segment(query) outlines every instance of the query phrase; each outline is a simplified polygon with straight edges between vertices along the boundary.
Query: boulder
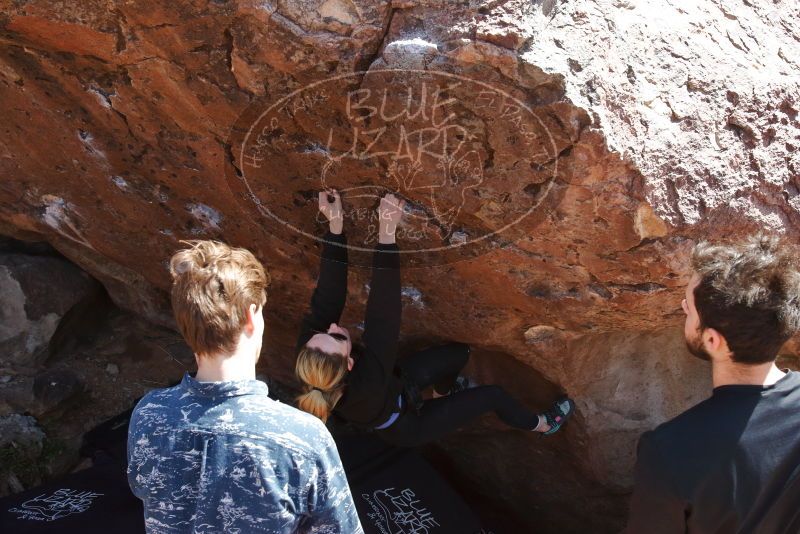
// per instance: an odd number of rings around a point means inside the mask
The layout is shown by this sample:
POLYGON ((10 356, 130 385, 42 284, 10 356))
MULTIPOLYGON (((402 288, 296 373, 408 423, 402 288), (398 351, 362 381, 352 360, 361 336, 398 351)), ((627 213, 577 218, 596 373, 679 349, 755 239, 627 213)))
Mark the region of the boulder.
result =
MULTIPOLYGON (((169 326, 167 260, 185 239, 215 238, 252 249, 272 273, 263 364, 271 376, 291 381, 293 339, 313 286, 322 227, 316 216, 316 191, 327 185, 344 190, 353 267, 346 325, 356 327, 363 317, 376 196, 390 188, 409 200, 409 214, 398 235, 404 252, 404 344, 456 338, 490 354, 504 354, 577 399, 579 411, 557 448, 576 468, 573 485, 525 460, 509 471, 503 450, 516 459, 539 449, 532 436, 515 436, 515 447, 503 448, 509 437, 494 426, 480 427, 482 441, 491 445, 497 465, 485 462, 479 448, 465 447, 458 454, 487 488, 515 487, 508 497, 530 525, 560 533, 591 524, 594 532, 614 531, 622 524, 637 436, 709 394, 708 369, 688 356, 682 345, 680 299, 688 275, 687 254, 698 239, 734 238, 759 229, 800 236, 800 64, 799 7, 795 1, 668 3, 651 0, 507 0, 448 2, 438 0, 152 1, 145 10, 135 3, 89 1, 57 7, 43 0, 14 3, 0 15, 0 112, 5 119, 0 133, 0 232, 45 240, 103 283, 115 303, 169 326), (548 488, 600 487, 609 504, 601 518, 591 506, 577 507, 563 523, 543 521, 526 486, 541 473, 548 488)), ((496 382, 513 382, 520 373, 497 363, 496 382)), ((13 311, 16 336, 30 323, 18 303, 13 311)), ((787 346, 787 357, 797 353, 797 343, 787 346)))
POLYGON ((99 285, 82 270, 63 258, 12 253, 0 253, 0 350, 3 354, 3 361, 32 365, 46 358, 46 349, 62 317, 77 304, 97 291, 99 285))
POLYGON ((32 385, 33 400, 27 410, 39 418, 46 414, 51 415, 66 410, 71 402, 75 400, 78 395, 85 392, 85 386, 79 377, 73 372, 67 369, 51 369, 38 374, 34 379, 32 385))

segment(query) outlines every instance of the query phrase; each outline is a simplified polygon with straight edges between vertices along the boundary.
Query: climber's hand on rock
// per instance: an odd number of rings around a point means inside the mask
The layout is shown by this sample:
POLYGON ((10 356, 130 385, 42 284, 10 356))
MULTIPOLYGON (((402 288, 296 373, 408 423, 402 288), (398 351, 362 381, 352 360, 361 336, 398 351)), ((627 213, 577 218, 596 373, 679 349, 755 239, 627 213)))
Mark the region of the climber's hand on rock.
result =
POLYGON ((319 192, 319 209, 329 222, 330 232, 334 234, 341 234, 343 227, 343 214, 342 201, 339 192, 334 189, 330 189, 319 192))
POLYGON ((379 234, 378 239, 380 244, 388 244, 395 243, 395 235, 397 226, 402 218, 405 201, 396 197, 395 195, 390 193, 381 199, 378 209, 379 229, 379 234))

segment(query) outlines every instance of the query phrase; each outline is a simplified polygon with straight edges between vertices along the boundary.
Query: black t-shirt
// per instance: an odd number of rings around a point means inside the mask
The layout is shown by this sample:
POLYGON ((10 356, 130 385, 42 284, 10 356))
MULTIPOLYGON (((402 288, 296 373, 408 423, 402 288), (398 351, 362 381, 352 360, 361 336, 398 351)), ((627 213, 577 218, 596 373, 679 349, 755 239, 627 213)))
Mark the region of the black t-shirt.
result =
MULTIPOLYGON (((374 253, 370 289, 365 312, 364 331, 361 338, 362 347, 354 346, 352 355, 355 361, 353 368, 348 374, 344 393, 334 408, 335 413, 357 426, 370 428, 383 424, 398 407, 398 397, 402 391, 402 383, 395 372, 402 310, 399 247, 395 244, 376 244, 374 253)), ((347 294, 348 260, 346 237, 342 234, 336 235, 329 232, 325 236, 317 285, 312 296, 309 313, 304 317, 296 347, 297 353, 315 333, 326 331, 332 322, 338 323, 344 308, 347 294)))
POLYGON ((639 441, 634 488, 627 534, 685 533, 696 534, 749 533, 768 534, 800 532, 800 373, 789 372, 772 386, 744 385, 728 385, 715 388, 711 397, 675 418, 644 434, 639 441))

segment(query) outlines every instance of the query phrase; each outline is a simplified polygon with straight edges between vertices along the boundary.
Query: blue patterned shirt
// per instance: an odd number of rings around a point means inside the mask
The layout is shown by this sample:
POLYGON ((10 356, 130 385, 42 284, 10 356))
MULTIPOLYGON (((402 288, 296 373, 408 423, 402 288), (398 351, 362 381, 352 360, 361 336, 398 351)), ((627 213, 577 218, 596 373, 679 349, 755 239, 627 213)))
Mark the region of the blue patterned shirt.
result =
POLYGON ((257 380, 218 382, 199 382, 187 374, 178 386, 149 392, 136 406, 131 419, 128 441, 128 479, 134 494, 144 501, 146 527, 149 534, 171 533, 286 534, 299 532, 319 534, 358 534, 363 533, 335 444, 325 426, 317 418, 267 397, 267 385, 257 380))

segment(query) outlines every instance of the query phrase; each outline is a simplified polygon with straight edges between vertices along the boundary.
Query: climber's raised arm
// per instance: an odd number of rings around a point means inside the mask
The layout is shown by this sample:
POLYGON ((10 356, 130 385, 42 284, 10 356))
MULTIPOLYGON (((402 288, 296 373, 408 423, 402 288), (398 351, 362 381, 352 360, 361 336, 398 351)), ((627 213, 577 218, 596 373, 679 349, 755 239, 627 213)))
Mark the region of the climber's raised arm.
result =
POLYGON ((400 331, 401 309, 401 291, 399 249, 395 241, 395 232, 401 219, 405 202, 391 194, 382 198, 378 209, 379 223, 378 243, 375 248, 371 281, 365 316, 364 334, 362 338, 365 346, 372 355, 378 357, 387 373, 391 373, 397 356, 397 347, 400 331))
POLYGON ((303 320, 296 348, 298 350, 317 332, 326 332, 332 323, 338 323, 345 305, 347 293, 348 259, 346 237, 343 232, 343 211, 341 197, 337 190, 319 192, 319 210, 329 221, 329 228, 325 235, 317 285, 312 296, 310 310, 303 320))

